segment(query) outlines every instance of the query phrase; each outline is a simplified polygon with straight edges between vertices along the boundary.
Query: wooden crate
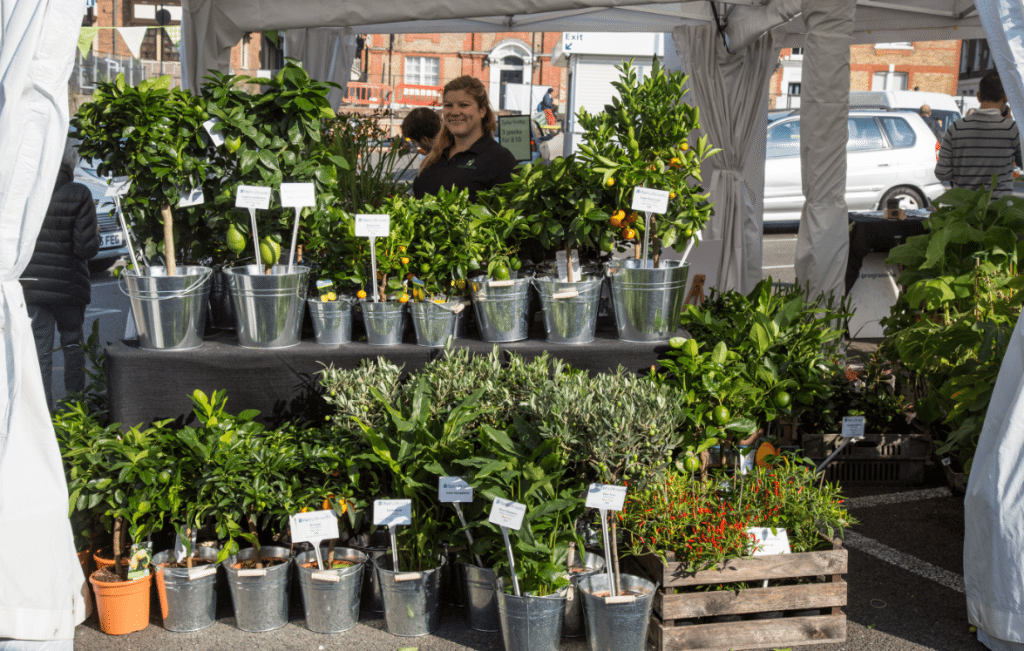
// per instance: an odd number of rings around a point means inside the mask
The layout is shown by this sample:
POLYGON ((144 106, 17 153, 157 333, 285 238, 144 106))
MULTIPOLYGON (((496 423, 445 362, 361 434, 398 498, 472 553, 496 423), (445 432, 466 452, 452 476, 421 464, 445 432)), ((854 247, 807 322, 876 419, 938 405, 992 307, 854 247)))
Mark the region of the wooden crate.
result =
POLYGON ((845 642, 846 636, 846 617, 840 608, 847 604, 847 585, 842 576, 847 570, 847 553, 837 538, 831 550, 815 552, 734 559, 721 564, 719 568, 688 574, 670 554, 668 565, 655 555, 625 559, 626 569, 644 575, 661 585, 655 597, 649 635, 657 651, 725 651, 747 649, 765 649, 812 644, 845 642), (807 579, 806 584, 713 591, 676 593, 676 588, 743 582, 754 583, 780 579, 807 579), (756 618, 758 613, 817 610, 820 614, 778 617, 771 619, 756 618), (705 622, 708 618, 729 615, 743 616, 741 620, 705 622))
MULTIPOLYGON (((866 434, 863 440, 847 445, 825 470, 825 480, 843 483, 884 483, 907 484, 923 482, 925 464, 930 454, 931 437, 921 435, 881 434, 866 434)), ((803 442, 804 453, 817 463, 821 463, 843 441, 840 434, 805 435, 803 442)))

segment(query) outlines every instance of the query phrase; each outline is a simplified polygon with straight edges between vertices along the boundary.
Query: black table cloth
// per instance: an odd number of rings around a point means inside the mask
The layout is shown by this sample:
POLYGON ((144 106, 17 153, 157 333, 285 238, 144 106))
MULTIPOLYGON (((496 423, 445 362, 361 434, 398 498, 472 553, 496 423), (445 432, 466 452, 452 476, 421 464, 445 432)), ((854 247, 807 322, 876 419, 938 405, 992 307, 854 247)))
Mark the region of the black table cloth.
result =
POLYGON ((850 213, 849 218, 851 224, 848 262, 845 277, 845 289, 848 294, 859 276, 864 257, 871 252, 887 252, 906 241, 908 237, 924 234, 923 222, 930 214, 926 211, 910 211, 904 220, 883 219, 881 210, 876 212, 850 213))
MULTIPOLYGON (((208 335, 201 347, 186 351, 154 351, 140 349, 135 341, 119 341, 106 348, 106 365, 111 419, 125 428, 166 418, 175 419, 178 425, 193 421, 191 395, 198 388, 208 395, 215 390, 227 390, 227 410, 234 414, 246 409, 258 409, 262 414, 257 420, 272 426, 294 419, 322 420, 327 411, 316 376, 327 365, 343 368, 356 368, 363 359, 382 357, 402 366, 405 372, 415 371, 443 353, 443 349, 422 347, 408 343, 397 346, 372 346, 363 341, 334 347, 317 345, 309 332, 297 346, 274 349, 248 349, 239 347, 233 332, 208 335)), ((620 365, 631 371, 645 371, 656 363, 658 352, 667 350, 667 343, 640 344, 618 341, 612 319, 600 319, 594 342, 577 346, 550 344, 545 341, 542 322, 532 322, 529 340, 498 345, 501 350, 532 359, 546 351, 576 368, 598 373, 613 371, 620 365)), ((489 354, 496 344, 470 339, 458 339, 455 344, 477 354, 489 354)), ((415 341, 407 334, 405 341, 415 341)))

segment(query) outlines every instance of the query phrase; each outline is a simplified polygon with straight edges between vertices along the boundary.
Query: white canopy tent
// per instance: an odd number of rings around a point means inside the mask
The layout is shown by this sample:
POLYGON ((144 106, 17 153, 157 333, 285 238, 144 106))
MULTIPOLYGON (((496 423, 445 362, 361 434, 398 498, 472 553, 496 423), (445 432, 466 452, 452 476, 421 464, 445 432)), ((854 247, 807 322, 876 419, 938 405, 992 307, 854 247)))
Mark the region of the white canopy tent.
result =
MULTIPOLYGON (((0 397, 0 519, 4 531, 16 531, 19 522, 51 513, 55 544, 51 558, 72 551, 69 529, 55 514, 65 507, 66 491, 55 444, 30 442, 35 438, 52 439, 38 373, 33 364, 31 336, 17 278, 33 247, 54 179, 67 115, 62 107, 76 39, 68 33, 80 21, 84 0, 0 0, 3 32, 0 36, 0 123, 0 199, 4 209, 0 214, 0 352, 8 372, 0 397), (29 481, 41 482, 47 505, 10 499, 12 488, 29 481)), ((728 23, 715 25, 728 36, 734 52, 775 27, 773 47, 807 45, 806 68, 822 67, 806 86, 805 100, 820 106, 813 121, 815 147, 802 146, 803 168, 830 182, 805 177, 805 187, 823 189, 811 198, 801 228, 798 276, 818 289, 840 289, 838 281, 820 273, 827 267, 844 267, 846 218, 843 200, 845 120, 849 43, 979 38, 988 36, 1016 116, 1024 115, 1024 52, 1019 51, 1024 29, 1024 0, 729 0, 720 4, 728 23)), ((709 3, 702 0, 643 4, 626 0, 418 0, 389 4, 378 0, 183 0, 183 69, 186 82, 193 85, 209 67, 227 71, 229 51, 247 32, 275 29, 337 28, 331 48, 354 48, 351 33, 560 31, 631 31, 666 32, 687 25, 705 25, 714 21, 709 3)), ((1002 542, 1021 540, 1021 501, 1004 505, 1000 493, 985 489, 990 479, 974 474, 971 495, 989 503, 993 514, 977 548, 997 560, 994 573, 965 563, 971 618, 992 637, 1019 646, 1024 625, 1024 601, 1020 581, 1011 586, 998 571, 1001 563, 1023 563, 1019 548, 1002 542)), ((10 581, 20 566, 17 537, 0 540, 0 637, 60 638, 81 615, 81 599, 82 577, 58 564, 55 584, 11 592, 10 581), (48 609, 37 605, 32 597, 49 598, 48 609)), ((741 233, 736 256, 760 255, 760 234, 754 239, 749 228, 731 229, 726 222, 723 229, 741 233)), ((723 201, 730 213, 717 219, 758 220, 745 201, 723 201)), ((318 66, 307 56, 312 75, 338 79, 325 68, 348 68, 326 55, 318 66)), ((736 265, 739 289, 751 279, 741 260, 722 262, 736 265)), ((991 472, 1014 476, 1016 455, 991 472)), ((763 164, 760 184, 745 171, 749 188, 763 186, 763 164)), ((1009 407, 1001 401, 990 410, 990 416, 1009 407)), ((1017 400, 1019 390, 1008 397, 996 391, 1001 400, 1017 400)), ((309 55, 314 55, 313 38, 305 39, 309 55)))

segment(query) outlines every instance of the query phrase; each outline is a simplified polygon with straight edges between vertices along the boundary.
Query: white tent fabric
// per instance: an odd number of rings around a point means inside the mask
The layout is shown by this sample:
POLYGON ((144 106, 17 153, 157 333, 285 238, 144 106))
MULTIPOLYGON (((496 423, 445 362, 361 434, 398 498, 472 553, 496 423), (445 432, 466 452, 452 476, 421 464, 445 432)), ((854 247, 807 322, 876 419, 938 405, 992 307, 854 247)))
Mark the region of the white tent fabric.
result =
POLYGON ((845 201, 847 124, 850 80, 849 43, 854 22, 855 0, 803 0, 803 17, 808 27, 805 43, 805 62, 813 62, 803 67, 802 85, 807 92, 801 94, 800 142, 803 192, 805 199, 798 235, 795 266, 797 282, 809 285, 811 297, 823 292, 842 295, 849 245, 847 205, 845 201))
POLYGON ((1024 646, 1024 475, 1021 471, 1020 461, 1024 453, 1024 319, 1019 319, 1001 366, 970 473, 965 502, 964 574, 969 621, 997 641, 987 644, 990 648, 1020 651, 1024 646))
POLYGON ((0 226, 0 360, 6 371, 0 380, 0 530, 5 534, 0 541, 0 637, 30 640, 70 640, 76 627, 86 616, 89 593, 75 551, 67 510, 68 496, 60 454, 48 412, 30 324, 18 278, 29 262, 53 189, 68 127, 67 84, 71 73, 84 4, 83 0, 22 0, 4 3, 0 36, 0 226), (45 560, 43 567, 26 561, 24 545, 30 540, 33 557, 45 560))
POLYGON ((764 179, 763 156, 749 156, 758 135, 764 133, 768 103, 768 85, 780 53, 771 33, 765 34, 738 53, 730 53, 713 25, 677 27, 672 34, 683 68, 690 75, 688 82, 695 105, 699 108, 701 126, 710 143, 723 150, 708 160, 714 169, 710 179, 710 191, 715 213, 705 231, 705 240, 722 241, 723 253, 717 275, 716 287, 723 290, 733 289, 747 294, 761 279, 762 220, 744 187, 745 169, 759 157, 759 178, 745 177, 752 187, 763 187, 764 179))
MULTIPOLYGON (((1024 482, 1019 463, 1024 453, 1024 351, 1024 321, 1019 319, 1001 366, 973 462, 965 500, 964 574, 969 621, 979 628, 979 640, 995 651, 1024 651, 1024 482)), ((1024 116, 1024 4, 1019 0, 984 0, 977 3, 981 21, 989 34, 1001 34, 1003 38, 989 38, 989 45, 1014 116, 1024 116)))
POLYGON ((328 99, 332 107, 340 106, 344 98, 345 88, 351 76, 351 70, 357 46, 356 37, 350 28, 334 28, 327 27, 321 28, 288 30, 285 36, 285 55, 303 61, 303 68, 313 79, 337 83, 341 88, 331 90, 328 94, 328 99))

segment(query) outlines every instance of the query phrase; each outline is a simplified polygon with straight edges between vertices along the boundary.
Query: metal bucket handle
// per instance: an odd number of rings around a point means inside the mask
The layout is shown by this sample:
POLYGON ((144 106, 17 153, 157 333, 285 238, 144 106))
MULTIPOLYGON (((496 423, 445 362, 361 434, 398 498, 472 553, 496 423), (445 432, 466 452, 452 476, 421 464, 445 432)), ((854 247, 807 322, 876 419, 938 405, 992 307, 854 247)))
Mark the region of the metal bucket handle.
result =
POLYGON ((190 285, 180 290, 167 291, 165 296, 159 296, 163 293, 159 290, 152 292, 145 292, 148 294, 158 294, 156 297, 138 295, 134 296, 126 290, 127 283, 124 279, 124 274, 118 274, 118 287, 121 293, 130 298, 138 298, 139 300, 154 301, 160 301, 180 298, 193 292, 207 282, 212 276, 212 274, 191 274, 200 279, 190 285))

